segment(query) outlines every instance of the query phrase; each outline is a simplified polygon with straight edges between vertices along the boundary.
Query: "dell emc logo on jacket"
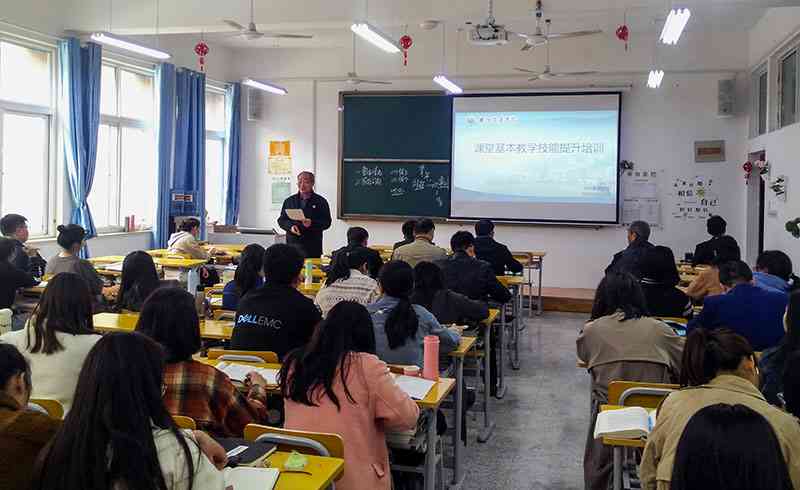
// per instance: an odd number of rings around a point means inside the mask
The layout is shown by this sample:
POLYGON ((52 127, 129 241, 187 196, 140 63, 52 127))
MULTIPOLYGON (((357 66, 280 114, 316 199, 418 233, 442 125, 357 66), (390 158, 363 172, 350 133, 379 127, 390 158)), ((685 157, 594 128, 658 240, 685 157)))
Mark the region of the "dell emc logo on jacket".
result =
POLYGON ((262 315, 248 314, 242 314, 238 316, 237 324, 245 324, 256 325, 262 327, 269 327, 275 330, 280 330, 282 327, 282 321, 278 319, 273 319, 262 315))

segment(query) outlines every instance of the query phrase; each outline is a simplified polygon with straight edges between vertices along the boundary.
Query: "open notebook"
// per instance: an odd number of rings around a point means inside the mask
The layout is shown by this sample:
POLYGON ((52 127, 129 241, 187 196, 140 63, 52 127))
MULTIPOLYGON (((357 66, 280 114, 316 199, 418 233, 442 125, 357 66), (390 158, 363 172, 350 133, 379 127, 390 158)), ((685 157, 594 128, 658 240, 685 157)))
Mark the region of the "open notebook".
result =
POLYGON ((393 374, 395 381, 400 388, 413 399, 418 400, 423 400, 427 395, 430 390, 437 382, 418 377, 415 377, 404 375, 393 374))
POLYGON ((277 369, 259 368, 249 365, 223 361, 217 364, 216 368, 225 373, 232 381, 244 382, 246 375, 252 371, 254 371, 264 377, 269 385, 274 386, 278 386, 277 376, 279 371, 277 369))
POLYGON ((226 490, 272 490, 275 486, 281 472, 276 468, 261 468, 237 467, 235 468, 226 468, 223 475, 225 480, 226 490))
POLYGON ((656 410, 639 407, 628 407, 623 409, 613 410, 607 410, 598 414, 594 431, 594 438, 609 437, 624 439, 638 439, 647 437, 655 425, 656 419, 656 410))

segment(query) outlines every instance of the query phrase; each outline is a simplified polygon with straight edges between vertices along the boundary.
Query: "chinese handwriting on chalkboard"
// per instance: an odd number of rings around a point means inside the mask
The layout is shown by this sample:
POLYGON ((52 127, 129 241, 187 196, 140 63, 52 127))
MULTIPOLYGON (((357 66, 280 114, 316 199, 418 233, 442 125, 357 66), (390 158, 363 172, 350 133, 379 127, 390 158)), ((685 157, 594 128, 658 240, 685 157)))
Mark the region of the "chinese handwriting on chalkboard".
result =
POLYGON ((362 166, 360 172, 360 177, 358 181, 355 182, 356 186, 370 187, 371 186, 383 186, 383 170, 377 166, 372 167, 362 166))

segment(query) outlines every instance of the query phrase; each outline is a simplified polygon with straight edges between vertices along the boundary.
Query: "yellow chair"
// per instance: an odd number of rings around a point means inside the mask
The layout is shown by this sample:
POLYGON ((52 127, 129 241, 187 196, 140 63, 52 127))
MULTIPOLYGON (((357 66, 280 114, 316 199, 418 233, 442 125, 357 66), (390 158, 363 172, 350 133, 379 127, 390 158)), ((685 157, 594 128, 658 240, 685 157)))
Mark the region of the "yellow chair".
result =
POLYGON ((172 417, 177 426, 181 429, 196 430, 197 427, 194 419, 186 416, 177 415, 173 415, 172 417))
POLYGON ((637 406, 647 408, 657 408, 663 399, 673 391, 679 390, 680 386, 676 384, 646 383, 642 382, 622 381, 613 381, 609 384, 608 397, 609 405, 632 406, 637 406))
POLYGON ((45 410, 50 417, 56 419, 63 419, 64 409, 62 405, 59 401, 50 399, 30 399, 28 403, 36 405, 45 410))
POLYGON ((229 361, 254 362, 272 364, 278 364, 279 360, 276 353, 269 351, 257 351, 235 350, 213 349, 209 349, 207 355, 208 359, 217 359, 221 361, 229 361))
POLYGON ((244 438, 249 441, 264 440, 278 445, 278 449, 284 451, 296 450, 305 454, 314 454, 339 458, 344 458, 343 438, 337 434, 323 433, 279 428, 256 424, 248 424, 244 430, 244 438), (325 450, 320 452, 320 446, 325 450), (308 441, 314 441, 309 445, 308 441))

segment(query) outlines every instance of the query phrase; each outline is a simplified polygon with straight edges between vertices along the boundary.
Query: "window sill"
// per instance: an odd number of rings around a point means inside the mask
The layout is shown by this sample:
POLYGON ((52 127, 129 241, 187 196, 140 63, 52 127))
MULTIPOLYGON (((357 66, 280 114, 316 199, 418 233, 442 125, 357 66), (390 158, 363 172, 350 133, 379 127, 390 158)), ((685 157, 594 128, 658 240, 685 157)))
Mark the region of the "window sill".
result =
MULTIPOLYGON (((152 230, 141 230, 130 232, 115 232, 99 233, 95 238, 115 237, 119 237, 129 235, 133 235, 148 234, 152 233, 152 230)), ((40 244, 53 242, 57 241, 55 236, 51 236, 49 237, 42 237, 32 238, 25 243, 31 244, 40 244)))

